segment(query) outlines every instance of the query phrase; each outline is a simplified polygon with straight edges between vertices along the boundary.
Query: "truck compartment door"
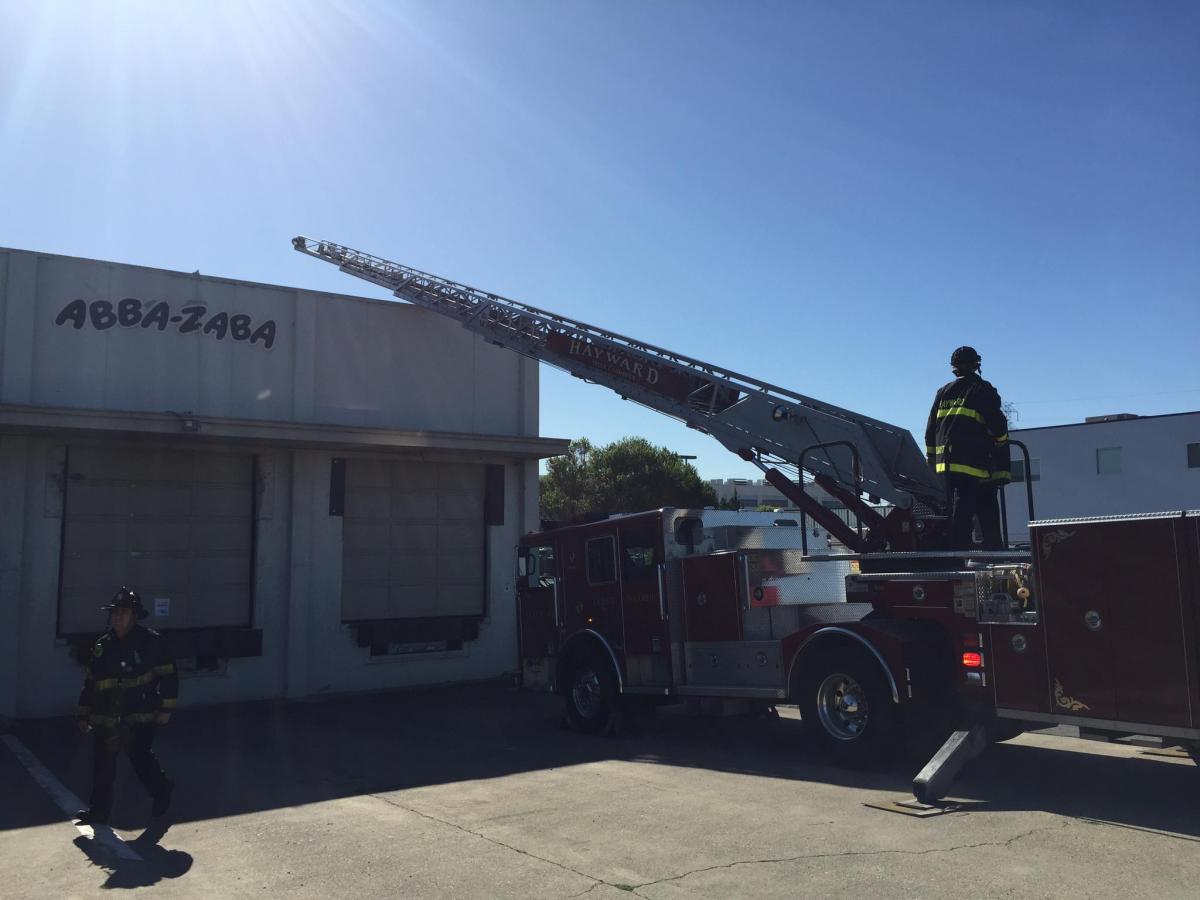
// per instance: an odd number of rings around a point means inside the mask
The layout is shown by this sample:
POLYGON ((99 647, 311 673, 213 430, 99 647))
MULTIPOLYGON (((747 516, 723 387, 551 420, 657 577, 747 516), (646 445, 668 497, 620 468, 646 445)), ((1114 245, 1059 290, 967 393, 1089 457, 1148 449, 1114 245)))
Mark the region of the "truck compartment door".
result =
POLYGON ((735 641, 742 639, 737 579, 738 567, 738 555, 732 551, 684 559, 682 567, 685 627, 685 642, 735 641))
POLYGON ((1134 518, 1067 522, 1033 528, 1045 626, 1051 707, 1054 712, 1128 722, 1188 727, 1192 725, 1195 685, 1194 610, 1189 609, 1181 550, 1186 547, 1187 520, 1177 516, 1150 516, 1134 518))

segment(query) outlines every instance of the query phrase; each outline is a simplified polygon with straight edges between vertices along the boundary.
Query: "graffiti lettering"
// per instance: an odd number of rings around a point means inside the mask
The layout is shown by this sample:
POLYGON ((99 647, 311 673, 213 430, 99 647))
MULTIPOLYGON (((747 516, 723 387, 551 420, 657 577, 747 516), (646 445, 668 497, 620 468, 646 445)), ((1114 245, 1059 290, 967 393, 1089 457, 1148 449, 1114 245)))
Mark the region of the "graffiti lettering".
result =
POLYGON ((115 303, 105 300, 86 301, 78 298, 70 301, 57 314, 54 321, 56 326, 69 326, 75 330, 82 330, 89 322, 96 331, 106 331, 116 326, 163 332, 174 323, 179 334, 201 334, 221 341, 228 337, 236 341, 262 345, 264 349, 270 350, 275 343, 277 328, 274 320, 267 320, 256 327, 251 316, 244 314, 231 314, 221 311, 210 315, 207 307, 197 304, 184 305, 174 315, 168 302, 159 301, 151 303, 134 297, 126 297, 115 303))

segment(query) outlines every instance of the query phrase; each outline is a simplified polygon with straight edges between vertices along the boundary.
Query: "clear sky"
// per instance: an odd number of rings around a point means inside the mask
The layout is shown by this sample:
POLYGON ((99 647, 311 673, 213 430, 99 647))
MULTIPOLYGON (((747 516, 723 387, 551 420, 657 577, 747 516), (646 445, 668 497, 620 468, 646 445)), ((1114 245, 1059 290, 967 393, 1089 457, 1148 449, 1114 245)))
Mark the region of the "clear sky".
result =
MULTIPOLYGON (((1019 410, 1021 427, 1065 423, 1102 413, 1200 410, 1200 5, 1188 2, 701 2, 697 0, 439 0, 428 2, 0 2, 0 245, 375 296, 383 293, 290 249, 293 234, 328 238, 708 360, 920 432, 934 389, 949 378, 949 351, 968 342, 984 355, 984 373, 1019 410)), ((707 437, 543 366, 542 434, 605 442, 633 433, 697 457, 704 478, 756 474, 707 437)))

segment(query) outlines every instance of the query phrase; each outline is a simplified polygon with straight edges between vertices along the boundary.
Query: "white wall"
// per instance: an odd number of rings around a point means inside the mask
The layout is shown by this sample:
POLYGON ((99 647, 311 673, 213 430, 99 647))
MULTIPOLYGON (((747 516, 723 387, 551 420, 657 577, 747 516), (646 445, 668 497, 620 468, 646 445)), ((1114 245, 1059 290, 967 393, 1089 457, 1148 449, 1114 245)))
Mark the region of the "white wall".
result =
POLYGON ((538 421, 522 409, 529 381, 536 385, 536 363, 485 342, 438 314, 396 301, 365 299, 26 251, 0 250, 0 403, 127 411, 190 411, 197 416, 486 434, 535 435, 538 421), (143 314, 161 301, 180 319, 162 331, 137 325, 97 330, 90 316, 80 328, 56 320, 73 300, 119 304, 124 297, 140 300, 143 314), (205 323, 220 313, 249 315, 253 329, 269 320, 277 324, 273 347, 198 333, 180 334, 186 305, 203 305, 205 323))
MULTIPOLYGON (((437 434, 537 436, 538 363, 487 343, 448 319, 403 303, 350 297, 75 258, 0 249, 0 408, 48 407, 145 413, 190 412, 197 418, 278 422, 315 427, 340 426, 421 433, 426 447, 459 446, 437 434), (130 324, 98 329, 90 316, 81 327, 55 321, 74 299, 118 305, 123 298, 139 299, 143 316, 160 301, 180 320, 162 329, 130 324), (252 330, 269 320, 277 324, 273 346, 202 333, 181 334, 184 306, 203 305, 206 323, 221 313, 249 315, 252 330)), ((488 528, 487 614, 477 639, 449 653, 371 658, 341 621, 342 518, 328 515, 330 458, 355 455, 348 449, 297 449, 320 445, 292 436, 289 443, 236 444, 238 451, 257 455, 266 487, 257 518, 254 625, 263 631, 262 656, 229 660, 224 673, 185 679, 180 705, 331 693, 493 677, 516 668, 514 549, 522 533, 537 528, 537 463, 498 440, 449 457, 439 450, 394 449, 370 451, 376 457, 503 464, 505 468, 505 525, 488 528)), ((0 434, 0 666, 0 716, 21 717, 68 714, 74 707, 82 675, 56 627, 63 494, 62 465, 67 441, 109 441, 103 432, 71 437, 12 428, 0 434)), ((179 435, 158 433, 136 438, 196 450, 179 435)), ((96 632, 105 628, 105 616, 97 609, 96 632)))
MULTIPOLYGON (((1012 431, 1012 438, 1025 443, 1040 469, 1040 480, 1033 482, 1035 512, 1038 519, 1135 513, 1200 508, 1200 468, 1188 468, 1186 448, 1188 443, 1200 443, 1200 412, 1012 431), (1096 449, 1121 447, 1121 471, 1117 474, 1097 474, 1096 449)), ((1024 484, 1013 483, 1005 489, 1011 540, 1027 540, 1028 514, 1024 484)), ((1012 457, 1021 458, 1015 448, 1012 457)))
MULTIPOLYGON (((333 453, 263 447, 245 449, 258 455, 261 475, 267 479, 257 525, 254 627, 263 630, 262 656, 229 660, 224 672, 184 679, 180 705, 285 697, 298 698, 354 691, 492 678, 516 668, 516 631, 514 549, 521 534, 536 527, 536 462, 521 460, 505 462, 505 525, 488 528, 487 612, 477 640, 466 642, 459 651, 391 657, 370 657, 368 649, 357 647, 352 629, 341 623, 342 518, 329 515, 329 470, 333 453)), ((0 584, 4 609, 13 612, 0 634, 0 715, 17 718, 69 714, 74 708, 83 675, 64 641, 55 638, 62 498, 59 467, 65 443, 56 438, 0 435, 0 584)), ((105 628, 105 614, 96 610, 96 633, 105 628)))

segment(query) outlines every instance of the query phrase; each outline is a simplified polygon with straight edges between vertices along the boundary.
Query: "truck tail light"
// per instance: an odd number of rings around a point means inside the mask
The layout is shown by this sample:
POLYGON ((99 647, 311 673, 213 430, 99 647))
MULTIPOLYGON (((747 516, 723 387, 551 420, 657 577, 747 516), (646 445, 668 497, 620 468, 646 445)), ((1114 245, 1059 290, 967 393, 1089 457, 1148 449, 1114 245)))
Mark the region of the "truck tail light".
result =
POLYGON ((977 652, 964 652, 962 655, 962 665, 966 668, 978 669, 983 667, 983 658, 981 653, 977 652))

